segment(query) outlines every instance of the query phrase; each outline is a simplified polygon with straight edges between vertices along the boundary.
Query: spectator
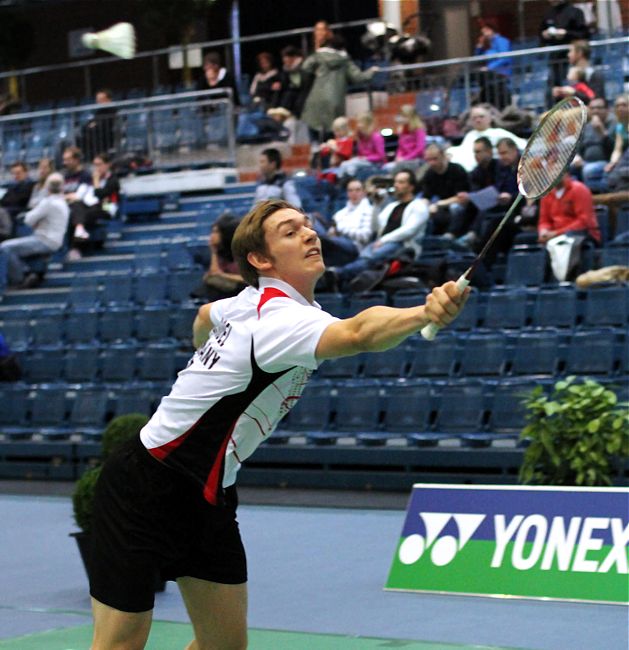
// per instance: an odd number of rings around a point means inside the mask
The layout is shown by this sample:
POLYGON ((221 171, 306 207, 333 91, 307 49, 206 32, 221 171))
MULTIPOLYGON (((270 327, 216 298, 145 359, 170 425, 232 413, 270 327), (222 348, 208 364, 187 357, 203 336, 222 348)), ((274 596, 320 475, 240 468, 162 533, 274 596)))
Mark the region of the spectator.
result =
POLYGON ((332 124, 333 137, 325 142, 320 149, 320 154, 323 166, 334 168, 334 173, 336 173, 336 169, 344 162, 349 160, 352 156, 354 151, 354 139, 350 129, 348 119, 344 116, 340 116, 335 119, 332 124))
POLYGON ((82 151, 78 147, 72 146, 65 149, 62 156, 62 160, 64 171, 64 193, 66 200, 70 203, 82 200, 87 193, 92 183, 91 175, 85 170, 82 163, 83 159, 82 151))
POLYGON ((321 20, 316 22, 313 28, 313 52, 324 46, 325 42, 332 38, 334 34, 326 20, 321 20))
MULTIPOLYGON (((578 8, 574 6, 567 0, 547 0, 551 6, 544 16, 539 28, 540 44, 546 46, 567 45, 576 40, 588 40, 589 32, 583 12, 578 8)), ((561 86, 567 71, 567 64, 562 51, 551 53, 549 58, 551 87, 561 86)))
POLYGON ((231 243, 236 229, 240 221, 237 217, 229 213, 224 213, 213 223, 208 242, 210 253, 210 263, 208 269, 204 274, 201 283, 192 293, 192 297, 201 298, 210 302, 233 296, 242 290, 245 286, 237 264, 234 260, 231 248, 231 243))
POLYGON ((594 97, 588 106, 588 121, 584 128, 583 136, 576 155, 571 166, 571 171, 591 189, 591 185, 595 182, 602 182, 602 176, 611 156, 614 146, 616 125, 614 120, 609 118, 607 103, 603 97, 594 97))
POLYGON ((470 120, 472 124, 472 129, 464 137, 460 145, 451 147, 447 151, 452 162, 460 164, 467 172, 472 171, 475 165, 475 160, 473 150, 473 144, 479 136, 483 136, 488 137, 494 147, 501 138, 509 138, 513 140, 521 151, 523 150, 527 142, 525 139, 519 137, 505 129, 497 127, 492 127, 492 121, 491 114, 488 108, 481 105, 473 107, 470 112, 470 120))
POLYGON ((575 96, 587 105, 596 95, 592 88, 586 82, 587 76, 585 70, 576 66, 572 66, 568 71, 567 76, 567 85, 552 88, 552 92, 553 98, 558 101, 567 97, 575 96))
POLYGON ((413 169, 417 169, 421 163, 421 159, 424 154, 426 139, 426 129, 424 124, 416 110, 414 105, 410 104, 404 104, 400 108, 396 117, 396 121, 398 125, 397 131, 398 143, 394 161, 385 165, 385 170, 394 172, 401 167, 413 169))
POLYGON ((71 205, 70 214, 71 248, 68 254, 70 260, 79 259, 81 255, 81 250, 90 238, 90 234, 100 221, 114 217, 117 213, 120 188, 118 179, 112 172, 111 160, 105 152, 94 157, 92 171, 91 185, 82 200, 74 201, 71 205))
POLYGON ((259 160, 259 166, 260 178, 256 188, 254 200, 254 205, 260 201, 273 198, 279 198, 287 201, 297 208, 301 208, 301 200, 297 192, 294 181, 288 179, 286 174, 281 171, 282 163, 282 159, 280 151, 274 148, 267 148, 260 153, 259 160))
MULTIPOLYGON (((480 71, 481 90, 480 101, 489 103, 502 110, 512 102, 509 88, 509 80, 512 73, 512 60, 508 57, 497 58, 486 61, 480 71)), ((480 23, 480 35, 474 51, 474 55, 485 55, 502 53, 511 51, 511 43, 509 39, 498 33, 497 27, 492 19, 482 19, 480 23)))
POLYGON ((341 266, 355 260, 363 249, 371 240, 373 236, 373 208, 366 196, 363 184, 359 179, 350 179, 346 184, 347 204, 332 216, 332 225, 327 231, 320 226, 319 222, 314 221, 314 227, 317 231, 322 244, 322 253, 326 265, 341 266))
POLYGON ((459 203, 458 195, 462 192, 468 192, 470 188, 468 176, 464 168, 460 165, 449 161, 443 149, 438 145, 433 143, 426 147, 424 157, 428 167, 422 179, 422 188, 424 201, 429 204, 428 211, 431 218, 433 235, 443 235, 450 240, 461 236, 468 231, 471 222, 471 218, 466 208, 459 203))
POLYGON ((41 158, 38 164, 38 177, 33 187, 27 208, 31 209, 34 208, 39 202, 43 198, 48 194, 45 188, 45 182, 48 177, 54 170, 54 161, 50 158, 41 158))
POLYGON ((385 142, 383 137, 375 125, 373 114, 369 112, 360 114, 356 121, 356 155, 343 163, 342 161, 340 170, 341 176, 355 176, 360 169, 367 174, 369 171, 376 172, 379 166, 386 162, 385 142))
POLYGON ((239 106, 240 102, 239 94, 236 82, 233 76, 226 68, 222 66, 222 61, 219 52, 208 52, 203 59, 203 77, 197 86, 197 90, 220 89, 231 89, 231 97, 234 105, 239 106))
POLYGON ((303 68, 306 73, 314 75, 314 81, 304 105, 302 119, 309 127, 312 140, 322 142, 329 138, 332 123, 335 118, 345 114, 345 104, 348 83, 355 84, 367 82, 373 77, 378 68, 371 68, 366 71, 362 71, 350 59, 339 37, 333 36, 325 41, 323 46, 318 48, 303 64, 303 68))
POLYGON ((605 80, 602 72, 596 69, 590 62, 591 50, 589 43, 585 40, 579 40, 571 43, 568 53, 568 61, 570 65, 582 69, 585 73, 585 81, 590 88, 594 91, 596 97, 605 97, 605 80))
POLYGON ((624 151, 628 148, 628 133, 629 103, 629 96, 625 94, 616 98, 614 105, 616 120, 616 126, 614 142, 614 148, 609 162, 605 167, 604 171, 609 174, 615 167, 620 160, 624 151))
POLYGON ((301 50, 293 46, 287 46, 281 51, 282 61, 282 69, 279 75, 279 79, 274 84, 275 96, 273 102, 274 107, 285 108, 294 116, 299 119, 302 113, 305 101, 309 91, 312 80, 311 76, 302 69, 304 61, 301 50))
POLYGON ((0 243, 0 253, 5 255, 7 259, 8 278, 9 284, 26 288, 33 288, 41 282, 40 275, 33 273, 26 275, 28 267, 24 261, 25 258, 38 255, 49 255, 60 249, 63 244, 69 217, 69 209, 63 197, 64 180, 60 173, 53 173, 48 176, 45 185, 49 195, 40 201, 36 207, 26 213, 24 223, 33 229, 33 233, 27 236, 14 238, 0 243))
POLYGON ((28 166, 22 161, 16 161, 10 167, 10 171, 13 179, 6 191, 0 199, 0 240, 12 237, 15 229, 15 220, 18 214, 26 209, 34 183, 28 176, 28 166))
POLYGON ((428 212, 424 201, 416 197, 416 180, 412 170, 401 170, 394 176, 394 195, 396 200, 386 205, 377 216, 377 239, 363 248, 358 259, 337 269, 334 273, 341 288, 345 288, 352 279, 362 272, 394 258, 405 247, 410 247, 417 256, 422 251, 419 241, 423 237, 428 221, 428 212))
POLYGON ((98 90, 95 95, 95 103, 100 107, 95 110, 93 118, 91 119, 83 126, 80 140, 81 148, 89 160, 99 152, 113 153, 115 145, 115 132, 116 108, 112 106, 112 94, 110 90, 104 88, 98 90))
POLYGON ((256 55, 256 60, 258 67, 258 71, 255 75, 250 86, 250 94, 253 102, 261 106, 265 109, 271 106, 275 91, 279 88, 277 85, 280 81, 279 72, 275 66, 273 56, 268 52, 261 52, 256 55))

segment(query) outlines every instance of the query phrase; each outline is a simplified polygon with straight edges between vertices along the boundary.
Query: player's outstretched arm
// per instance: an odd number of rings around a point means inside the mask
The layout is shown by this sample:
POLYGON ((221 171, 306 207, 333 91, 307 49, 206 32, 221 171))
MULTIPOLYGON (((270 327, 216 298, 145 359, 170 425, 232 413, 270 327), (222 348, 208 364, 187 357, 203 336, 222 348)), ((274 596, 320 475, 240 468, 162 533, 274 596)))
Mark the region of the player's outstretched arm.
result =
POLYGON ((354 317, 333 323, 326 328, 317 345, 316 358, 320 360, 353 355, 365 351, 374 352, 386 350, 396 346, 431 322, 443 327, 451 323, 463 308, 469 293, 469 288, 461 295, 454 282, 450 282, 435 288, 427 297, 425 305, 416 307, 402 309, 383 306, 372 307, 361 312, 354 317))
POLYGON ((195 318, 193 325, 193 344, 195 348, 198 348, 205 343, 213 326, 210 318, 211 302, 200 307, 195 318))

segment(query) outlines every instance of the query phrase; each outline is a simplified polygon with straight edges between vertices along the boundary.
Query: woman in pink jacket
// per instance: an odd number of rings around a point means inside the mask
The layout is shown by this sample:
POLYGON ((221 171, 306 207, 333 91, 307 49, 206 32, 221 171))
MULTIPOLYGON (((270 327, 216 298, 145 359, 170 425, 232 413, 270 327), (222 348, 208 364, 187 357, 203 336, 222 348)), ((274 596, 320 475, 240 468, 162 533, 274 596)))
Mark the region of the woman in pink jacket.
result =
POLYGON ((398 145, 394 161, 385 166, 386 171, 393 171, 397 168, 402 166, 407 167, 418 167, 423 155, 426 143, 426 130, 423 122, 412 104, 405 104, 400 107, 396 121, 398 124, 397 135, 398 133, 398 145))

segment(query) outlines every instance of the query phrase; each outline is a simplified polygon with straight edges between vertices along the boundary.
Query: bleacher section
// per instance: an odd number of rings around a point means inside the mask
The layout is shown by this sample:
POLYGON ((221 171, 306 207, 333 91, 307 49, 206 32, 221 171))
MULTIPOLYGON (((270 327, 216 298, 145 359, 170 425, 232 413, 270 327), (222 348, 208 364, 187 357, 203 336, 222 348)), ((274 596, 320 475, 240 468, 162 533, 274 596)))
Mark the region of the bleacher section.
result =
MULTIPOLYGON (((571 285, 542 285, 542 277, 530 271, 541 263, 539 251, 526 249, 513 252, 506 263, 506 284, 487 291, 474 290, 462 317, 430 344, 417 335, 393 350, 324 362, 295 408, 243 469, 241 483, 258 484, 403 489, 413 480, 515 483, 522 453, 518 437, 525 422, 521 399, 534 385, 549 388, 556 378, 572 374, 592 376, 625 396, 629 375, 628 346, 629 286, 613 285, 580 290, 571 285)), ((128 411, 150 414, 192 353, 191 325, 198 306, 188 296, 205 268, 198 262, 207 251, 207 236, 214 219, 226 209, 244 215, 253 197, 252 185, 235 185, 218 194, 127 200, 127 219, 111 229, 103 250, 77 261, 54 263, 41 289, 7 292, 0 303, 0 329, 18 356, 25 374, 21 383, 0 385, 0 477, 77 478, 99 455, 99 436, 107 421, 128 411)), ((378 291, 360 295, 321 294, 316 297, 329 312, 344 318, 374 304, 408 306, 423 302, 426 290, 389 293, 378 291)))

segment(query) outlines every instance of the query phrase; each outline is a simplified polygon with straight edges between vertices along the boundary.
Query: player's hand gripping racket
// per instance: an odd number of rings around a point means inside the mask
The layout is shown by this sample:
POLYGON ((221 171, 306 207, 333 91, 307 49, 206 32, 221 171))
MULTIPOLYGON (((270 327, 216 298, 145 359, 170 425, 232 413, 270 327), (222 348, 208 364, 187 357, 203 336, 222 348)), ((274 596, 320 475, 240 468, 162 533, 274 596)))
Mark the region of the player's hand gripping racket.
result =
MULTIPOLYGON (((577 97, 571 97, 560 102, 543 117, 536 129, 529 139, 520 159, 517 173, 519 194, 494 231, 492 235, 471 265, 458 279, 456 284, 459 292, 463 292, 470 282, 472 275, 523 198, 538 199, 551 191, 561 178, 574 156, 581 139, 587 118, 587 108, 577 97)), ((437 325, 431 322, 420 331, 426 340, 433 340, 441 327, 437 325)))

